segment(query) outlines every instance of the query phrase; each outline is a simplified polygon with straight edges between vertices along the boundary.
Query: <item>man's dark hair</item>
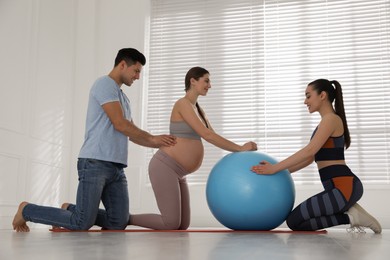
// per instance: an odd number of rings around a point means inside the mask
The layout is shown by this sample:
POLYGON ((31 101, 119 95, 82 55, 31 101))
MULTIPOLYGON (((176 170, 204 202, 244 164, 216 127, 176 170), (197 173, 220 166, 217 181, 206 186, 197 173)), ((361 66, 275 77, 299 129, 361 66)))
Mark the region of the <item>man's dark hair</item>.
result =
POLYGON ((120 50, 119 50, 115 60, 114 68, 116 66, 123 60, 127 63, 128 66, 135 64, 137 62, 142 63, 140 64, 145 65, 146 63, 146 59, 144 55, 140 52, 137 50, 133 48, 124 48, 120 50))

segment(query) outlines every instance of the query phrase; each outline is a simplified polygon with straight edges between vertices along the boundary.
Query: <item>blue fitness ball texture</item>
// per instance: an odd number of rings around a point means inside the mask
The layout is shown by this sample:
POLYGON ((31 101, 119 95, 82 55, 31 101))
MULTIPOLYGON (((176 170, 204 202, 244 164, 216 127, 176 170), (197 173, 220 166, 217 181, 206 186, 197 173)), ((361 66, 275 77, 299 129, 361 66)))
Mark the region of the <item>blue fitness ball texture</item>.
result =
POLYGON ((295 196, 295 191, 294 184, 289 172, 285 170, 276 173, 272 175, 259 175, 251 171, 251 167, 265 160, 273 164, 277 163, 277 160, 265 153, 264 152, 239 152, 228 154, 218 161, 212 169, 207 181, 206 190, 207 203, 214 217, 223 225, 228 228, 235 230, 262 230, 266 231, 274 229, 283 223, 291 211, 294 204, 295 196))

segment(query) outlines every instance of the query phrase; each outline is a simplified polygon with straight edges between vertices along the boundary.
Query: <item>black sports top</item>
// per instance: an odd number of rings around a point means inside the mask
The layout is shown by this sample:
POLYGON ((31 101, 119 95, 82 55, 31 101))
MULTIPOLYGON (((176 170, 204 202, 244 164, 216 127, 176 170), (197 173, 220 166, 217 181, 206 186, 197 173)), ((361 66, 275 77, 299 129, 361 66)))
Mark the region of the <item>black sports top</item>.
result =
MULTIPOLYGON (((345 147, 344 135, 342 135, 338 137, 329 137, 328 139, 321 148, 315 155, 315 162, 320 161, 339 160, 343 160, 345 159, 344 154, 344 145, 345 147)), ((318 127, 314 130, 314 131, 311 138, 315 135, 316 132, 318 127)))

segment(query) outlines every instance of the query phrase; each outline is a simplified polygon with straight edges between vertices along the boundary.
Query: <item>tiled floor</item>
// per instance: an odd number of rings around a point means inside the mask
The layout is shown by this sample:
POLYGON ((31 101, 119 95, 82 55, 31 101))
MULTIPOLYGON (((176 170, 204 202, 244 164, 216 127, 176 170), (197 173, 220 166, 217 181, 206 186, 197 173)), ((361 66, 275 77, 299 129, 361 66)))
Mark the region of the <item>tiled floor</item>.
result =
POLYGON ((318 234, 294 233, 200 233, 187 232, 183 233, 169 232, 121 232, 117 233, 107 232, 102 233, 90 232, 51 232, 45 229, 35 229, 28 233, 17 233, 11 230, 0 230, 0 260, 14 259, 21 260, 27 259, 52 260, 122 259, 143 259, 176 260, 192 259, 197 260, 210 259, 219 259, 223 260, 234 259, 242 260, 257 259, 275 260, 280 259, 314 260, 321 259, 352 259, 356 260, 363 259, 377 260, 390 259, 390 230, 384 230, 382 234, 376 235, 369 231, 364 234, 349 233, 341 229, 329 229, 327 233, 318 234))

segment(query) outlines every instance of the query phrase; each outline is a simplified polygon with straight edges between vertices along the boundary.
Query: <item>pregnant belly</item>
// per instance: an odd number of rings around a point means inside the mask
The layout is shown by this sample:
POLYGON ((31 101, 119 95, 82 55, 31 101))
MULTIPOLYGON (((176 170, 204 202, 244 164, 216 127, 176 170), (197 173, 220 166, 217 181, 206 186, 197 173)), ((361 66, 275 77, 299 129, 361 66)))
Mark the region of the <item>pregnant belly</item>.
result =
POLYGON ((204 152, 203 144, 200 140, 196 140, 184 138, 177 138, 177 142, 175 146, 169 147, 165 147, 159 148, 166 153, 176 161, 189 173, 196 171, 201 165, 203 160, 204 152))

